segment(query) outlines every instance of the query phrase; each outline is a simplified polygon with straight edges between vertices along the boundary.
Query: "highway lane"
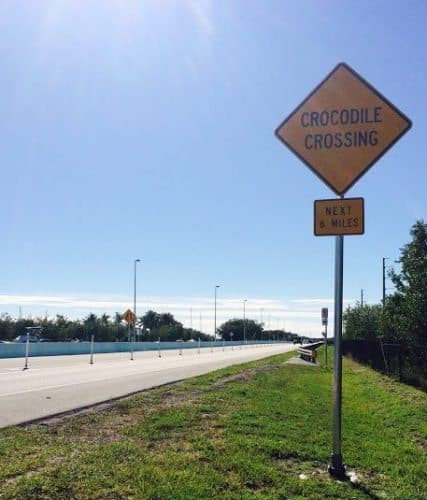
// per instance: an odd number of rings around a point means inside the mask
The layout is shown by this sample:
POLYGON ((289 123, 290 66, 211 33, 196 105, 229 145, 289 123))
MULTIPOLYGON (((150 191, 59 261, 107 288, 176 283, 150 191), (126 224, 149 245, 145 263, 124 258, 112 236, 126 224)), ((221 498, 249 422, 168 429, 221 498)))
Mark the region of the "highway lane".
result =
POLYGON ((94 363, 90 365, 88 355, 38 357, 29 359, 29 370, 23 370, 24 362, 23 358, 0 359, 0 427, 18 424, 95 404, 153 387, 213 371, 220 368, 261 358, 295 349, 294 344, 281 344, 270 346, 265 345, 259 346, 228 347, 223 351, 221 346, 214 348, 212 353, 209 347, 201 349, 199 355, 196 347, 192 349, 184 349, 181 356, 179 350, 161 351, 161 358, 156 351, 144 351, 134 353, 134 361, 130 360, 129 353, 94 354, 94 363))

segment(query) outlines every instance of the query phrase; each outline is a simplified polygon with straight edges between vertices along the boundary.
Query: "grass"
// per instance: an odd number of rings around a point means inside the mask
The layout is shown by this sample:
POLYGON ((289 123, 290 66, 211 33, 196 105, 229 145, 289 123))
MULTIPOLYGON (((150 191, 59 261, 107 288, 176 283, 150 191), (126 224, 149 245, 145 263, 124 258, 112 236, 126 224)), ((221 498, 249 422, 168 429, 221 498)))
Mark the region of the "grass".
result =
POLYGON ((332 373, 329 367, 318 368, 283 364, 291 354, 285 354, 235 367, 149 391, 114 403, 110 408, 50 421, 46 424, 7 428, 0 431, 0 499, 203 499, 372 498, 427 499, 427 394, 395 382, 349 360, 344 360, 343 411, 343 454, 348 467, 356 472, 359 483, 333 481, 326 472, 331 452, 331 395, 332 373))

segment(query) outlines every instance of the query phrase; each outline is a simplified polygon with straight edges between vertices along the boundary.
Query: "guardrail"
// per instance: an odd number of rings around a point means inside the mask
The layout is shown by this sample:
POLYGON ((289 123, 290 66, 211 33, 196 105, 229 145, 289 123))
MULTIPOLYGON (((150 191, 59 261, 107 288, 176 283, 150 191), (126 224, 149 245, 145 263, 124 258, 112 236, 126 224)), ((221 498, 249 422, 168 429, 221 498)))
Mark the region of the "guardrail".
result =
POLYGON ((300 356, 300 358, 310 362, 315 363, 317 354, 315 348, 306 348, 300 347, 296 350, 300 356))

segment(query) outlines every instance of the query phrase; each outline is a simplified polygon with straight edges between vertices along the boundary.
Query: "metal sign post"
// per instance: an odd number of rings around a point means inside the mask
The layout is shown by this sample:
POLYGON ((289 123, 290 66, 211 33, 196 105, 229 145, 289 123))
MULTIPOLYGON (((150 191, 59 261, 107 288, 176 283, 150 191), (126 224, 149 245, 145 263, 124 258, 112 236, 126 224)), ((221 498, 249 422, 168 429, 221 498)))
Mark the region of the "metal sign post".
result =
POLYGON ((133 353, 133 348, 131 330, 131 323, 137 322, 136 321, 136 316, 129 308, 122 316, 122 317, 128 324, 128 338, 130 353, 130 360, 134 360, 133 353))
POLYGON ((335 287, 334 310, 334 364, 333 395, 333 452, 329 468, 329 472, 336 477, 341 477, 345 475, 345 469, 342 456, 341 447, 342 403, 342 351, 341 347, 342 329, 343 291, 343 256, 344 236, 340 235, 336 237, 335 256, 335 287))
POLYGON ((336 235, 335 261, 334 366, 333 412, 333 453, 329 472, 340 478, 345 475, 341 449, 342 356, 341 348, 343 297, 343 234, 364 234, 364 218, 363 199, 343 199, 344 194, 411 128, 412 122, 389 101, 357 73, 345 63, 340 63, 326 77, 280 125, 275 132, 277 137, 341 198, 337 200, 319 200, 315 202, 314 232, 316 236, 336 235))

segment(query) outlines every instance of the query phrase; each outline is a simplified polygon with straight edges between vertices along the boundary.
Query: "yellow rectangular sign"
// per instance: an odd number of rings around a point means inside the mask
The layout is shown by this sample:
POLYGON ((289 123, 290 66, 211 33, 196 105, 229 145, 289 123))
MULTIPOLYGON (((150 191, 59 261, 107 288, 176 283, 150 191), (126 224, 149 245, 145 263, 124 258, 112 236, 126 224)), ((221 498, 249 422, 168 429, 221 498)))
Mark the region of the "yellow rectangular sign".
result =
POLYGON ((320 200, 314 200, 314 235, 319 236, 344 235, 359 235, 364 233, 364 198, 346 198, 336 199, 320 200))

